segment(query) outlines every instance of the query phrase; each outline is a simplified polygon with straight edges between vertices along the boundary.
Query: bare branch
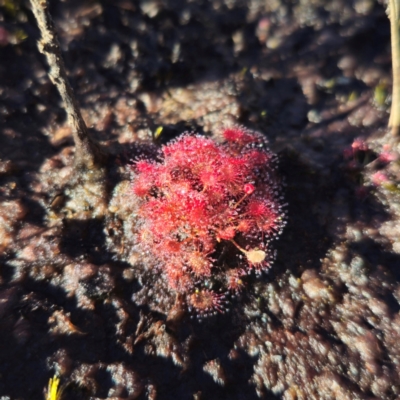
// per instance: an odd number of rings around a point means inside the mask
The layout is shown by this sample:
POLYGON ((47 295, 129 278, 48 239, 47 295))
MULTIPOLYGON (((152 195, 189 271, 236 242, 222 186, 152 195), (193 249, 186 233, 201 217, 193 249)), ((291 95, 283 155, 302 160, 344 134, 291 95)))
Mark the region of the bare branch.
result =
POLYGON ((400 132, 400 14, 399 16, 400 8, 400 0, 389 0, 388 13, 390 21, 391 31, 392 68, 393 82, 391 111, 389 121, 389 127, 391 127, 393 135, 399 136, 400 132))
POLYGON ((82 117, 78 104, 68 80, 64 63, 62 58, 59 44, 52 19, 48 10, 48 4, 46 0, 31 0, 32 8, 33 13, 36 19, 42 36, 38 43, 39 51, 46 56, 47 61, 50 67, 49 74, 51 80, 57 88, 63 100, 69 123, 71 127, 76 148, 75 153, 75 163, 77 166, 84 167, 91 169, 97 164, 103 156, 98 146, 91 140, 85 123, 82 117))

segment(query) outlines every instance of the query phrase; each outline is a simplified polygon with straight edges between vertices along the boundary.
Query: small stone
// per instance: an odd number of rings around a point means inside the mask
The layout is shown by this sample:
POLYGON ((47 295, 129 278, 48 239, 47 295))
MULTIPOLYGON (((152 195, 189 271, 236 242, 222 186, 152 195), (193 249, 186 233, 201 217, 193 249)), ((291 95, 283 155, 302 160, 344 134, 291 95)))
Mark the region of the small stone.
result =
POLYGON ((313 109, 307 113, 307 117, 309 121, 310 122, 315 123, 319 123, 322 121, 322 117, 320 113, 317 110, 313 109))
POLYGON ((282 39, 278 37, 274 36, 276 37, 272 36, 274 37, 270 37, 266 42, 266 47, 269 49, 274 50, 278 48, 279 48, 282 43, 282 39))

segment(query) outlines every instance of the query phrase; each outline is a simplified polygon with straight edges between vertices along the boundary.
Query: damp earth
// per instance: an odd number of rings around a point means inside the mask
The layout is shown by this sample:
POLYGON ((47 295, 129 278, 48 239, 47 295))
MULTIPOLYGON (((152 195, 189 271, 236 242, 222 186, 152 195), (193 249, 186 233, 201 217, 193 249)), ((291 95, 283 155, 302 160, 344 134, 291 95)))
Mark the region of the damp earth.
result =
POLYGON ((50 378, 59 375, 64 398, 72 400, 95 399, 288 399, 400 399, 400 175, 399 140, 392 137, 387 127, 391 88, 390 26, 383 2, 368 0, 271 0, 164 0, 109 0, 51 1, 51 7, 68 73, 90 133, 109 156, 102 169, 83 175, 73 166, 74 146, 59 95, 47 76, 47 64, 37 49, 38 30, 27 0, 0 0, 0 253, 0 399, 5 400, 43 399, 50 378), (243 278, 244 290, 227 300, 229 310, 201 320, 184 308, 180 296, 173 296, 140 252, 129 251, 122 237, 123 223, 115 215, 125 208, 122 193, 130 193, 132 160, 140 154, 152 155, 155 149, 189 130, 211 138, 220 126, 238 124, 263 134, 279 160, 278 174, 284 178, 287 226, 274 245, 278 255, 268 272, 243 278))

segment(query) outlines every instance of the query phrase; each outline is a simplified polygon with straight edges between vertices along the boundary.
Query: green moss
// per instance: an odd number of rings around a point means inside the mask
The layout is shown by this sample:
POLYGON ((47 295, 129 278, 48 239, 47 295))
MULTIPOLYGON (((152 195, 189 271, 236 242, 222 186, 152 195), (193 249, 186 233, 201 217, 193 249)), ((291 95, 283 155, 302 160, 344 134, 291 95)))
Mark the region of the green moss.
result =
POLYGON ((387 87, 385 84, 381 83, 377 85, 374 90, 374 101, 377 106, 382 107, 386 104, 386 101, 388 93, 387 91, 387 87))

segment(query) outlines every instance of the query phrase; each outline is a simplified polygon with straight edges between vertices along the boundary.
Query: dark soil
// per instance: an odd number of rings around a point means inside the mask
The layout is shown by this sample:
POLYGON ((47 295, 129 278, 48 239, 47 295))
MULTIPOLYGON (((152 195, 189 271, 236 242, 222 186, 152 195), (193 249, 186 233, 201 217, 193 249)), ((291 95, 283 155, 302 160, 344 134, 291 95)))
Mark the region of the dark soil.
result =
POLYGON ((0 11, 0 400, 42 399, 50 378, 58 374, 64 389, 63 399, 90 399, 400 399, 400 147, 387 128, 391 86, 390 28, 383 4, 372 0, 298 0, 290 1, 232 0, 110 0, 50 1, 69 76, 91 133, 110 156, 104 167, 107 175, 84 177, 73 166, 74 145, 60 99, 46 72, 47 67, 35 44, 40 35, 26 0, 1 0, 0 11), (189 130, 213 136, 222 125, 239 123, 265 134, 280 159, 280 174, 285 177, 289 224, 276 244, 278 256, 269 273, 247 279, 247 289, 230 303, 230 311, 200 322, 191 316, 149 266, 152 262, 136 252, 124 229, 123 202, 130 179, 130 159, 189 130), (107 189, 106 195, 98 191, 100 179, 107 189), (156 128, 163 127, 161 137, 155 138, 156 128))

